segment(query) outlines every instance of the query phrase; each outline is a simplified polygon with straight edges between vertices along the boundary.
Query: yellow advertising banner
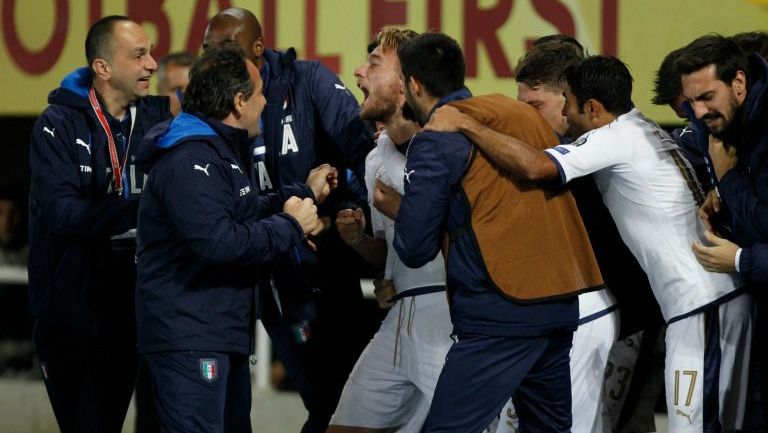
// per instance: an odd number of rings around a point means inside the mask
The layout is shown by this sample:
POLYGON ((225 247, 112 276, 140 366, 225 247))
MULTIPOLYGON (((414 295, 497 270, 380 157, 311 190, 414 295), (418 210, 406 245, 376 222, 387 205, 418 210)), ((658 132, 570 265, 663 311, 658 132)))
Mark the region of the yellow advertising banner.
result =
POLYGON ((665 54, 700 35, 713 32, 729 35, 768 27, 768 6, 764 1, 745 0, 289 0, 0 0, 2 4, 0 26, 0 115, 37 115, 45 107, 47 95, 69 71, 84 65, 84 41, 89 25, 101 16, 116 14, 128 15, 145 27, 155 43, 154 56, 158 58, 175 51, 199 51, 208 18, 222 8, 237 6, 251 9, 261 19, 267 46, 279 49, 295 46, 301 58, 321 60, 340 75, 344 82, 354 88, 353 69, 365 59, 367 43, 376 30, 385 25, 409 27, 417 31, 440 30, 454 37, 464 49, 467 67, 467 86, 476 94, 495 92, 517 94, 512 73, 516 63, 534 39, 547 34, 558 33, 573 35, 592 53, 616 55, 627 63, 635 78, 634 100, 640 109, 659 122, 678 122, 670 109, 650 105, 653 76, 665 54))

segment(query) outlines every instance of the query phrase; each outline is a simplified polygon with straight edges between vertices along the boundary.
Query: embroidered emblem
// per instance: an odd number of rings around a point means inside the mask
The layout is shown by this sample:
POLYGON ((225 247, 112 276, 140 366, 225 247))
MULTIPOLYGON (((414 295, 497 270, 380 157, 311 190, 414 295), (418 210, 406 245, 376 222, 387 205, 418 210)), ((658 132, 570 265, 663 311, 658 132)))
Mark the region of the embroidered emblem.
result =
POLYGON ((205 381, 210 383, 217 379, 218 375, 217 359, 210 359, 200 358, 200 372, 201 378, 205 381))

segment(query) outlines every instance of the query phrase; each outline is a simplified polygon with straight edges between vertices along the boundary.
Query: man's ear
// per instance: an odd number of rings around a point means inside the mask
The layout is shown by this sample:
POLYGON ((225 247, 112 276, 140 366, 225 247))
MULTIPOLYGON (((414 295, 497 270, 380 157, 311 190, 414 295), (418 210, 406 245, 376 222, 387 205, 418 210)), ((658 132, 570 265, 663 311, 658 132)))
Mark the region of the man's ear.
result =
POLYGON ((253 54, 255 58, 258 58, 262 56, 264 51, 264 47, 263 36, 258 36, 253 42, 251 48, 253 54))
POLYGON ((411 94, 414 96, 421 96, 421 93, 423 89, 423 84, 413 75, 408 78, 408 83, 411 87, 410 88, 411 94))
POLYGON ((91 65, 91 69, 95 77, 99 77, 100 79, 105 81, 111 78, 111 66, 108 61, 100 58, 96 58, 91 65))
POLYGON ((731 86, 734 92, 740 104, 746 97, 747 90, 746 85, 746 76, 743 70, 738 70, 734 78, 731 83, 731 86))
POLYGON ((599 101, 595 99, 588 99, 585 103, 584 107, 584 111, 588 114, 590 118, 597 118, 601 116, 605 110, 603 104, 599 101))
POLYGON ((245 107, 247 103, 247 98, 245 98, 245 94, 243 92, 239 92, 234 95, 233 106, 234 110, 233 113, 236 118, 240 118, 245 107))

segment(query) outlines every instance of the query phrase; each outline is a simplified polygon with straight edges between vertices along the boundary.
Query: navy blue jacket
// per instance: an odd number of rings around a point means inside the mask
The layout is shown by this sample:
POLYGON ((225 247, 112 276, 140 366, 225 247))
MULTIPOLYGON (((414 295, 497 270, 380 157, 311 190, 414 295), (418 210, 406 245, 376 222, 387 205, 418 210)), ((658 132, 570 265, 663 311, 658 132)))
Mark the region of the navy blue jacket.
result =
POLYGON ((147 135, 139 150, 138 160, 149 175, 139 210, 138 243, 138 279, 136 301, 139 349, 143 353, 171 350, 198 350, 247 353, 252 349, 253 331, 258 306, 256 284, 259 277, 259 266, 269 262, 303 241, 303 231, 294 219, 281 211, 283 201, 291 195, 314 198, 310 189, 304 184, 284 188, 280 193, 260 197, 252 169, 251 142, 245 130, 233 128, 214 120, 183 113, 169 124, 160 124, 147 135))
MULTIPOLYGON (((319 213, 335 217, 336 211, 345 201, 368 202, 364 192, 361 200, 350 196, 344 169, 351 168, 360 180, 364 178, 365 157, 374 144, 371 132, 359 117, 359 104, 335 74, 318 61, 299 61, 293 48, 283 52, 266 49, 263 56, 262 76, 264 80, 264 92, 267 103, 262 116, 264 137, 255 141, 254 154, 258 184, 261 191, 271 192, 282 186, 295 182, 304 182, 312 168, 326 161, 339 169, 339 188, 319 208, 319 213)), ((317 288, 333 290, 341 298, 361 297, 359 277, 352 272, 344 272, 349 266, 348 257, 358 257, 333 233, 335 226, 316 240, 318 250, 317 254, 301 246, 284 257, 271 268, 279 292, 284 315, 290 315, 294 304, 298 305, 306 301, 308 294, 317 288)))
POLYGON ((736 241, 743 249, 739 264, 740 272, 757 283, 768 283, 768 63, 762 58, 753 54, 749 59, 747 75, 748 93, 743 105, 743 125, 735 130, 735 136, 726 138, 726 143, 736 146, 739 160, 736 168, 726 172, 720 180, 720 193, 732 215, 736 241))
POLYGON ((748 93, 743 105, 743 124, 734 129, 734 135, 725 139, 726 143, 736 147, 739 160, 736 168, 727 172, 720 180, 720 192, 734 219, 737 243, 750 241, 768 242, 768 89, 768 65, 760 56, 752 55, 749 60, 749 67, 747 72, 748 86, 748 93))
MULTIPOLYGON (((130 139, 128 164, 126 171, 129 180, 128 197, 119 197, 114 190, 106 134, 97 120, 87 98, 92 79, 89 69, 81 68, 64 78, 60 87, 49 94, 49 105, 34 125, 30 149, 31 172, 29 290, 31 312, 37 319, 94 333, 98 330, 104 303, 109 303, 113 296, 110 292, 121 282, 109 282, 109 272, 105 265, 111 250, 110 237, 135 228, 139 194, 143 185, 143 177, 133 164, 134 152, 148 128, 171 116, 167 97, 145 97, 136 101, 136 117, 130 139)), ((122 129, 121 123, 107 114, 113 134, 117 135, 122 129)))
MULTIPOLYGON (((445 231, 452 232, 468 226, 471 218, 465 197, 459 186, 467 168, 472 144, 462 133, 427 132, 418 133, 409 146, 405 173, 405 192, 396 218, 394 247, 403 262, 413 268, 422 266, 437 256, 445 231)), ((460 335, 515 336, 520 337, 548 335, 557 332, 573 332, 579 319, 577 296, 546 302, 518 303, 506 297, 496 290, 486 274, 481 255, 472 236, 460 236, 452 240, 446 267, 450 309, 455 334, 460 335)), ((466 99, 471 96, 467 90, 461 90, 450 94, 440 100, 436 107, 452 101, 466 99)))
POLYGON ((294 49, 280 52, 267 49, 264 53, 264 65, 262 69, 264 80, 264 92, 267 102, 263 115, 264 140, 262 144, 257 144, 256 156, 257 172, 260 179, 259 187, 263 191, 270 191, 282 185, 305 181, 311 169, 323 162, 330 162, 340 169, 351 168, 360 179, 364 178, 365 157, 374 145, 371 133, 359 116, 359 104, 335 74, 318 61, 297 61, 294 49), (257 150, 261 146, 265 146, 264 150, 257 150))
POLYGON ((701 148, 701 144, 697 139, 697 134, 694 127, 689 123, 683 127, 674 129, 671 134, 678 146, 685 159, 690 163, 701 186, 704 191, 709 191, 717 183, 711 168, 711 163, 708 153, 708 148, 701 148))

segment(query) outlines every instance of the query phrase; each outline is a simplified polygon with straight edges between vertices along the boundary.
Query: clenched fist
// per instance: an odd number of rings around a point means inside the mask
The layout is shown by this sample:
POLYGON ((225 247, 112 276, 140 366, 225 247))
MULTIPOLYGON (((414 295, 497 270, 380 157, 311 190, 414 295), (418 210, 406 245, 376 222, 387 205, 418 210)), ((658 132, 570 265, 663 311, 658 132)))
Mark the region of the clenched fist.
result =
POLYGON ((284 204, 283 211, 297 220, 305 234, 313 234, 321 229, 322 225, 319 221, 317 213, 317 208, 312 199, 309 198, 301 199, 295 196, 291 196, 284 204))

